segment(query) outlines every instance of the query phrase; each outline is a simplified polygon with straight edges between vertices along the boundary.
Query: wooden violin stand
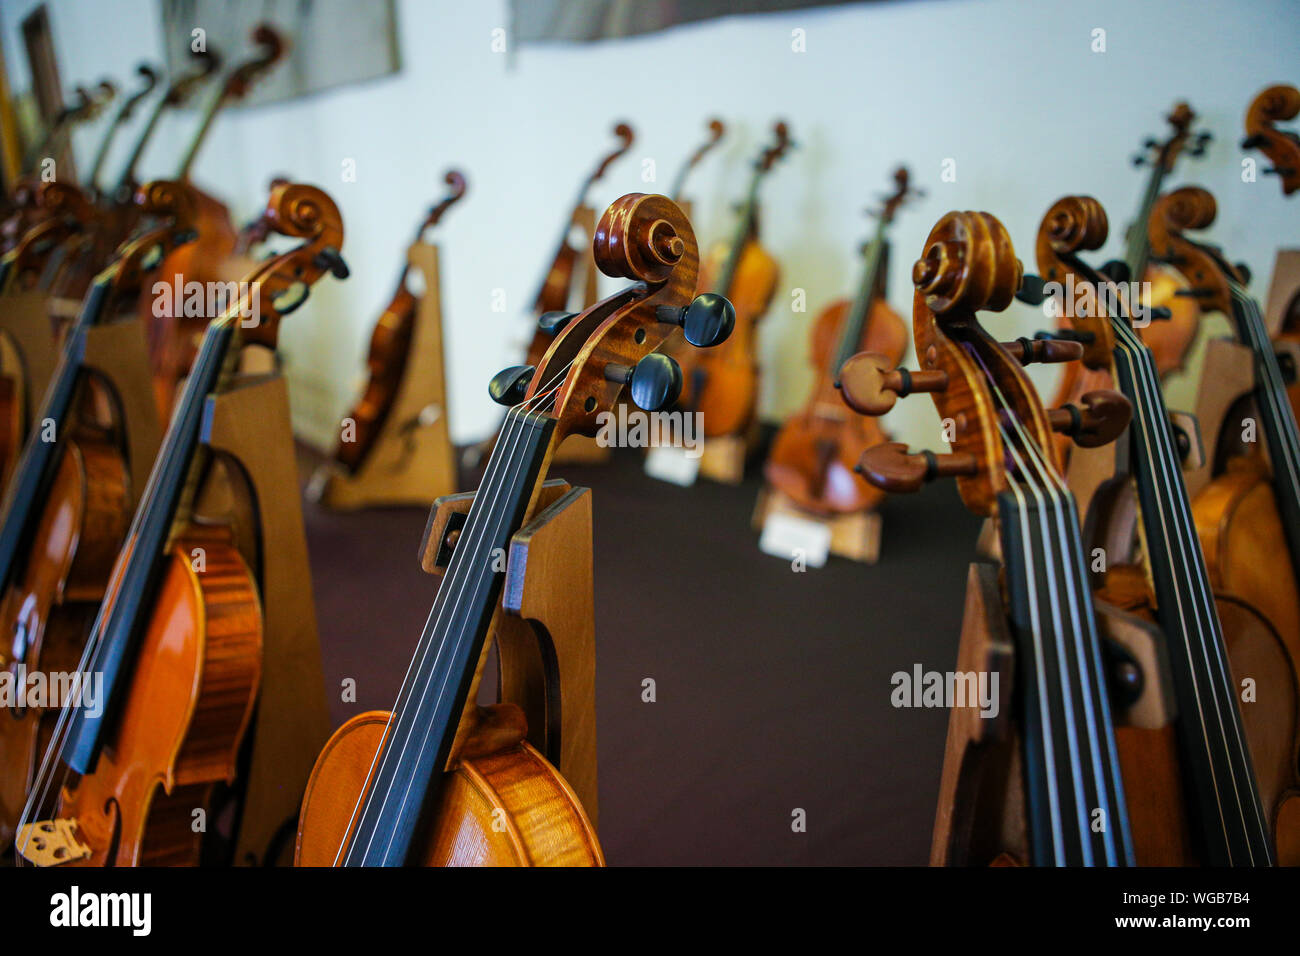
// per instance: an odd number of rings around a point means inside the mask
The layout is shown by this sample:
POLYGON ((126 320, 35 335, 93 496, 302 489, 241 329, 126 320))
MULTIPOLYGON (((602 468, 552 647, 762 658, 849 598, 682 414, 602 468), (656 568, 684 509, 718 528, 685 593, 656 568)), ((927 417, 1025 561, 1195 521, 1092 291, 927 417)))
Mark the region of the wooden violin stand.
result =
POLYGON ((753 527, 761 532, 773 515, 779 515, 805 522, 821 525, 829 529, 829 552, 836 556, 867 564, 874 564, 879 560, 882 532, 882 519, 880 513, 873 510, 833 516, 816 515, 803 509, 781 491, 765 484, 757 499, 752 521, 753 527))
MULTIPOLYGON (((998 674, 998 714, 982 718, 977 705, 951 708, 930 860, 932 866, 1018 865, 1028 863, 1030 856, 1019 732, 1014 717, 1015 646, 1006 617, 998 566, 981 560, 970 564, 956 672, 998 674)), ((1174 718, 1174 701, 1160 633, 1151 623, 1098 602, 1096 607, 1103 638, 1128 651, 1146 678, 1139 697, 1128 706, 1113 711, 1117 732, 1166 728, 1174 718)))
MULTIPOLYGON (((16 413, 21 435, 14 451, 19 449, 30 428, 30 420, 46 389, 58 359, 59 351, 54 340, 49 312, 49 296, 46 292, 28 291, 0 297, 0 373, 12 379, 17 403, 16 413)), ((16 453, 5 465, 4 473, 0 475, 0 488, 6 484, 17 459, 16 453)))
POLYGON ((457 474, 448 425, 438 257, 436 245, 418 241, 408 248, 407 262, 424 277, 426 286, 417 310, 409 356, 391 408, 370 451, 354 474, 334 465, 324 465, 311 484, 311 497, 326 507, 337 510, 354 510, 378 506, 409 505, 428 506, 435 498, 452 493, 457 486, 457 474))
MULTIPOLYGON (((329 736, 330 728, 289 411, 287 388, 281 374, 239 376, 230 389, 207 399, 202 439, 223 466, 204 483, 196 511, 199 516, 230 518, 236 543, 259 582, 264 621, 262 670, 246 772, 240 782, 245 795, 234 838, 234 864, 259 865, 281 862, 267 857, 275 850, 276 839, 296 822, 303 792, 317 754, 329 736)), ((286 839, 282 849, 292 854, 292 839, 286 839)))
MULTIPOLYGON (((562 480, 549 480, 543 486, 534 517, 512 537, 507 555, 502 604, 506 613, 498 615, 493 635, 498 655, 498 700, 518 705, 527 717, 528 740, 564 775, 595 827, 598 822, 596 747, 594 611, 591 496, 588 488, 572 487, 562 480)), ((462 528, 475 494, 471 492, 442 497, 434 502, 421 549, 421 566, 428 573, 442 574, 454 547, 448 543, 462 528)), ((476 702, 470 699, 457 736, 459 742, 467 731, 476 702)))

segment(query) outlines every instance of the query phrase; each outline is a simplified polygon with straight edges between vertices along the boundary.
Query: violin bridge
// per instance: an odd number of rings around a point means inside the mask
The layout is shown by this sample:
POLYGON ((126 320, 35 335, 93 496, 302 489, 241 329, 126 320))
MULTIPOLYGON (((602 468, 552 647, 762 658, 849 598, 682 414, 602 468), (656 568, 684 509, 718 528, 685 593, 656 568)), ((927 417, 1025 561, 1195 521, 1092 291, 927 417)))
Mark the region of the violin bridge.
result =
POLYGON ((53 820, 40 821, 20 827, 15 843, 21 856, 35 866, 44 867, 60 865, 89 857, 92 849, 77 839, 77 822, 75 818, 69 819, 57 818, 53 820))

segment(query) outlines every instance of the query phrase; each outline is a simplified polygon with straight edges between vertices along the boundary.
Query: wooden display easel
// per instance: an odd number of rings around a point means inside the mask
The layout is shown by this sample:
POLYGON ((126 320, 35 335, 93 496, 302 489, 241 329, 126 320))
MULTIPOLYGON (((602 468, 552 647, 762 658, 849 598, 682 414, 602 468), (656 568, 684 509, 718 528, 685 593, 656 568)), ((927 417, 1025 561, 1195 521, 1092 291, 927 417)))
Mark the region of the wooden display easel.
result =
MULTIPOLYGON (((998 566, 985 560, 970 564, 956 671, 998 674, 998 713, 984 718, 975 707, 951 708, 930 859, 932 866, 955 866, 1026 862, 1030 857, 1019 731, 1014 722, 1015 643, 1006 618, 998 566), (983 777, 981 770, 995 768, 991 777, 983 777)), ((1162 633, 1151 623, 1103 604, 1095 605, 1101 635, 1123 649, 1136 662, 1145 678, 1140 695, 1126 706, 1113 709, 1114 726, 1156 731, 1168 727, 1176 716, 1162 633)))
POLYGON ((758 495, 752 521, 753 526, 760 531, 772 515, 783 514, 805 521, 824 525, 830 529, 830 554, 867 564, 875 564, 879 559, 882 530, 882 518, 878 511, 863 511, 829 517, 811 513, 801 508, 791 499, 778 489, 765 485, 758 495))
MULTIPOLYGON (((594 827, 598 822, 596 744, 594 600, 592 569, 592 526, 590 490, 555 479, 544 483, 533 518, 510 539, 502 598, 503 612, 495 616, 492 635, 498 651, 499 673, 498 700, 517 704, 527 717, 529 741, 559 770, 576 794, 594 827)), ((447 540, 462 527, 474 497, 473 492, 441 497, 434 503, 422 546, 422 568, 441 575, 453 549, 447 540)))
MULTIPOLYGON (((13 378, 18 403, 17 418, 21 428, 19 446, 30 430, 31 419, 44 394, 58 359, 59 351, 54 339, 49 312, 49 295, 39 291, 26 291, 0 297, 0 374, 13 378)), ((0 487, 7 483, 9 475, 17 455, 7 464, 6 473, 0 476, 0 487)))
POLYGON ((406 261, 424 276, 426 287, 418 305, 409 355, 392 406, 371 449, 354 474, 334 464, 324 465, 312 483, 312 496, 329 509, 348 510, 391 505, 428 505, 436 498, 453 492, 458 482, 448 423, 437 246, 419 241, 409 247, 406 261))
MULTIPOLYGON (((235 540, 258 579, 264 618, 262 671, 244 790, 243 808, 235 835, 234 864, 262 865, 277 835, 296 819, 309 773, 329 734, 330 727, 285 381, 278 373, 239 377, 229 390, 207 398, 201 439, 221 461, 225 480, 206 481, 195 513, 206 516, 233 516, 235 540)), ((292 852, 292 839, 284 847, 292 852)))
POLYGON ((96 324, 88 330, 83 364, 88 371, 103 378, 115 396, 125 436, 126 463, 131 481, 129 492, 132 508, 142 494, 153 466, 161 440, 161 430, 152 390, 150 369, 143 325, 137 317, 132 317, 96 324))

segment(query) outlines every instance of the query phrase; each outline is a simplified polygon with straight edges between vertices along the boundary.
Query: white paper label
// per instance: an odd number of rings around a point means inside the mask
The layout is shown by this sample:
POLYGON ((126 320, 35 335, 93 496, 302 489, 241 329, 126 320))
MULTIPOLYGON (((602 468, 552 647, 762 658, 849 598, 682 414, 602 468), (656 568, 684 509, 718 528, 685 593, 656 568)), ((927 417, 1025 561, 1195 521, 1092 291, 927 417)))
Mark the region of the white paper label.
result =
POLYGON ((759 544, 761 550, 765 553, 793 561, 799 556, 807 566, 820 567, 825 564, 830 550, 831 530, 828 524, 784 513, 778 512, 769 515, 765 521, 759 544))
POLYGON ((645 472, 651 477, 685 487, 689 487, 695 483, 699 472, 701 455, 689 456, 684 448, 672 446, 660 446, 649 449, 645 459, 645 472))

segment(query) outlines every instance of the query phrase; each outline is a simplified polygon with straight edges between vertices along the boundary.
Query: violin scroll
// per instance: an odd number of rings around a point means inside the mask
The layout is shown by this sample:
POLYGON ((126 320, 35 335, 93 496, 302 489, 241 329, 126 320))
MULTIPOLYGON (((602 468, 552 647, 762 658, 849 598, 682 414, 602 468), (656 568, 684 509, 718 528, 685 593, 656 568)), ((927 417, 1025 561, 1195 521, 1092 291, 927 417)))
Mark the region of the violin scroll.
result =
POLYGON ((893 175, 895 187, 893 192, 883 197, 883 203, 881 209, 877 212, 869 210, 869 214, 876 214, 886 223, 892 222, 898 210, 908 201, 915 198, 921 198, 925 197, 925 191, 914 187, 910 185, 910 173, 906 167, 900 166, 895 171, 893 175))
POLYGON ((1003 225, 989 214, 973 212, 955 213, 944 216, 931 232, 922 257, 914 265, 912 275, 914 284, 929 310, 939 316, 959 317, 980 310, 1000 311, 1006 308, 1021 285, 1023 270, 1003 225))
POLYGON ((274 66, 287 54, 289 47, 289 40, 271 24, 264 22, 255 26, 251 34, 251 42, 261 50, 258 54, 236 67, 227 79, 224 88, 224 95, 236 99, 241 99, 246 96, 252 84, 274 66))
MULTIPOLYGON (((1077 254, 1101 248, 1107 240, 1109 227, 1107 214, 1100 202, 1089 196, 1068 196, 1054 202, 1042 219, 1036 238, 1036 259, 1042 278, 1025 276, 1025 286, 1039 285, 1045 291, 1053 287, 1061 293, 1067 276, 1074 275, 1077 283, 1082 268, 1077 254)), ((1082 344, 1081 362, 1089 369, 1108 368, 1111 362, 1114 334, 1108 317, 1095 308, 1077 310, 1072 297, 1060 293, 1055 299, 1072 325, 1076 340, 1082 344)))
POLYGON ((1154 255, 1176 267, 1186 278, 1192 288, 1188 290, 1202 310, 1218 310, 1231 315, 1232 305, 1231 282, 1245 284, 1246 278, 1238 268, 1228 263, 1216 249, 1185 237, 1183 232, 1208 228, 1216 220, 1217 204, 1212 194, 1203 188, 1187 186, 1177 189, 1161 197, 1154 205, 1148 223, 1149 235, 1154 255))
POLYGON ((1300 139, 1294 131, 1278 129, 1275 123, 1291 120, 1300 114, 1300 90, 1293 86, 1279 84, 1267 88, 1257 95, 1248 108, 1245 119, 1246 137, 1241 144, 1243 149, 1258 149, 1274 163, 1273 167, 1263 170, 1264 174, 1279 175, 1284 195, 1289 195, 1300 189, 1300 139))
POLYGON ((443 181, 451 187, 448 195, 431 209, 427 217, 418 230, 419 235, 436 226, 448 209, 457 202, 465 195, 467 188, 467 182, 465 176, 457 170, 447 170, 443 181))
POLYGON ((527 380, 526 400, 539 406, 549 398, 558 434, 597 434, 600 414, 612 411, 626 387, 634 400, 651 412, 671 402, 682 385, 682 371, 669 356, 651 356, 677 325, 692 327, 703 341, 720 342, 734 322, 734 309, 719 296, 694 297, 699 271, 698 246, 689 222, 676 204, 662 195, 629 194, 616 201, 602 214, 595 231, 593 250, 597 266, 607 275, 631 280, 632 286, 557 324, 556 336, 535 370, 517 369, 494 387, 503 392, 516 391, 527 380))
POLYGON ((771 170, 775 163, 797 144, 790 138, 788 124, 782 120, 775 123, 773 129, 774 143, 761 153, 756 163, 756 168, 765 173, 771 170))
POLYGON ((273 348, 277 345, 280 320, 300 306, 306 299, 311 285, 327 271, 338 278, 347 278, 348 270, 340 252, 343 236, 341 216, 333 200, 322 190, 303 183, 287 183, 275 187, 270 195, 264 217, 271 230, 281 235, 304 239, 298 247, 264 261, 252 276, 254 323, 240 322, 244 340, 273 348))
POLYGON ((178 77, 169 85, 164 98, 167 105, 180 106, 187 102, 197 89, 206 79, 221 67, 221 58, 215 50, 210 48, 200 51, 192 51, 191 55, 195 63, 195 69, 178 77))

